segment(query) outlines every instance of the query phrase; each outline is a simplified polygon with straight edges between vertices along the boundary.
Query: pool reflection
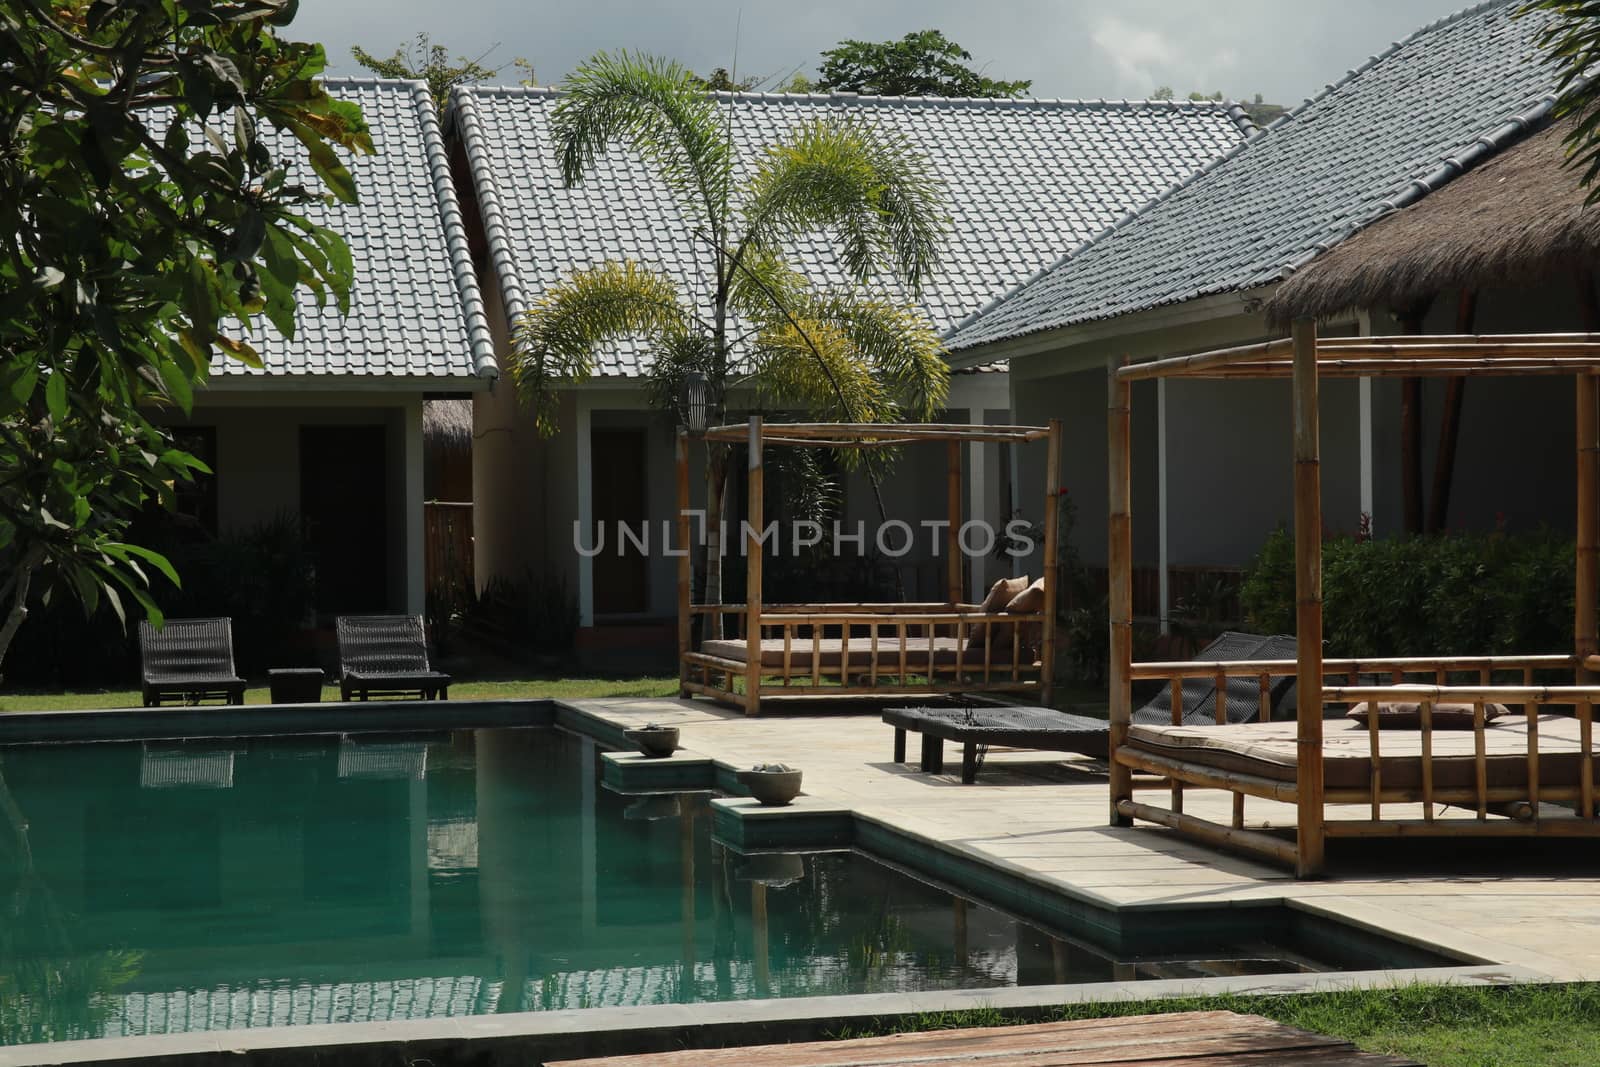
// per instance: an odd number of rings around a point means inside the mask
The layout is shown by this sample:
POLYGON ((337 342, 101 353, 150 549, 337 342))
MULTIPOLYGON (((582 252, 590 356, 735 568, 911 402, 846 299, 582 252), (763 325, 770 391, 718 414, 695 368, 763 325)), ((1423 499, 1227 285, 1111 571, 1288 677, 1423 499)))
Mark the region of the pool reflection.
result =
POLYGON ((1119 963, 1083 944, 1055 937, 851 853, 741 856, 712 841, 707 796, 625 797, 599 789, 598 749, 587 740, 553 730, 480 730, 395 739, 274 738, 198 743, 19 746, 0 749, 0 903, 9 915, 0 934, 0 1043, 97 1036, 709 1000, 1098 980, 1208 963, 1119 963))

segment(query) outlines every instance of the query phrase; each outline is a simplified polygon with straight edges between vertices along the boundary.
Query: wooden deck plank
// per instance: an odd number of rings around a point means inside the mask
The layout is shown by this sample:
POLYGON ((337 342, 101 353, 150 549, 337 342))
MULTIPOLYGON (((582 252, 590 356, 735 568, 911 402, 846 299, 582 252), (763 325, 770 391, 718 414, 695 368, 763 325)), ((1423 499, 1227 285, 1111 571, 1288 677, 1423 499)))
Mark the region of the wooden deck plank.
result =
POLYGON ((1218 1011, 1131 1016, 1066 1022, 889 1035, 884 1037, 718 1049, 701 1049, 554 1062, 547 1067, 831 1067, 954 1067, 965 1063, 985 1067, 1050 1067, 1057 1064, 1093 1064, 1107 1067, 1146 1064, 1174 1067, 1303 1063, 1329 1067, 1404 1067, 1409 1061, 1360 1052, 1346 1041, 1292 1028, 1261 1017, 1218 1011))

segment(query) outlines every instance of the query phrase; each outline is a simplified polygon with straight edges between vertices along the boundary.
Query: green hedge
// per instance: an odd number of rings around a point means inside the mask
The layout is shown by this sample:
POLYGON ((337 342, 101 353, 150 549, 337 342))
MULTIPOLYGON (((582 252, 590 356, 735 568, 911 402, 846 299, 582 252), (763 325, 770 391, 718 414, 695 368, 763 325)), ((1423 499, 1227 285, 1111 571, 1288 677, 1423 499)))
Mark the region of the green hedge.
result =
MULTIPOLYGON (((1332 539, 1323 544, 1324 633, 1327 654, 1347 657, 1446 654, 1523 654, 1569 651, 1572 637, 1574 542, 1543 531, 1532 534, 1461 534, 1376 540, 1332 539)), ((1294 633, 1294 546, 1292 534, 1281 528, 1271 535, 1247 572, 1239 595, 1248 622, 1260 633, 1294 633)))

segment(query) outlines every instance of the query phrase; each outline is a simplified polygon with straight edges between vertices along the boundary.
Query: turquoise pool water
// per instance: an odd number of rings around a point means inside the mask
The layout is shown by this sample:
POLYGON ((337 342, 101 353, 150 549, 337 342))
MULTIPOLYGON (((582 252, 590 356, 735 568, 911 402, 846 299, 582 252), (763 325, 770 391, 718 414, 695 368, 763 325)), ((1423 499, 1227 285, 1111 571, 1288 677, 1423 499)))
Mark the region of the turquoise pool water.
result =
POLYGON ((853 853, 742 857, 713 841, 706 795, 624 797, 601 788, 595 743, 556 729, 501 729, 406 737, 318 737, 0 747, 0 1044, 216 1029, 571 1008, 1321 968, 1313 958, 1267 944, 1121 959, 1078 940, 1045 932, 853 853))

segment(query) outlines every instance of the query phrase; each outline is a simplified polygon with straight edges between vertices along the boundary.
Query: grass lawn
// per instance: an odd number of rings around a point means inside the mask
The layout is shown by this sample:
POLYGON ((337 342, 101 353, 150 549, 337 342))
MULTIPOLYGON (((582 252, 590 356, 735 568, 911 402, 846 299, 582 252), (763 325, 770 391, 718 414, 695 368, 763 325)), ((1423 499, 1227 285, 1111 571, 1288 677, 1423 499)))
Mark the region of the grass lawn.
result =
MULTIPOLYGON (((1139 1014, 1208 1010, 1227 1010, 1265 1016, 1286 1024, 1350 1040, 1367 1051, 1407 1057, 1434 1067, 1575 1067, 1600 1064, 1600 984, 1520 985, 1502 988, 1415 985, 1391 990, 1362 990, 1291 996, 1232 996, 1070 1005, 1054 1016, 1063 1020, 1139 1014)), ((838 1035, 856 1037, 907 1030, 932 1030, 956 1027, 1004 1025, 1008 1021, 997 1012, 981 1011, 920 1016, 901 1025, 874 1030, 856 1030, 838 1035)))
MULTIPOLYGON (((677 695, 676 677, 656 676, 624 678, 550 676, 462 682, 451 685, 451 699, 538 699, 542 698, 667 697, 677 695)), ((0 712, 138 707, 142 704, 139 690, 130 689, 65 692, 24 692, 0 694, 0 712)), ((269 693, 264 679, 246 690, 246 704, 268 703, 269 693)), ((338 686, 326 686, 321 694, 324 701, 339 700, 338 686)))
MULTIPOLYGON (((638 698, 674 697, 677 692, 677 678, 668 676, 565 676, 551 675, 497 677, 478 681, 458 681, 450 686, 451 699, 638 698)), ((142 701, 138 689, 98 690, 67 691, 42 690, 0 693, 0 713, 19 711, 47 711, 139 707, 142 701)), ((1104 690, 1067 683, 1058 686, 1054 706, 1092 715, 1105 716, 1106 698, 1104 690)), ((270 702, 266 679, 252 679, 245 697, 247 705, 270 702)), ((338 686, 324 686, 321 699, 334 702, 339 699, 338 686)))

